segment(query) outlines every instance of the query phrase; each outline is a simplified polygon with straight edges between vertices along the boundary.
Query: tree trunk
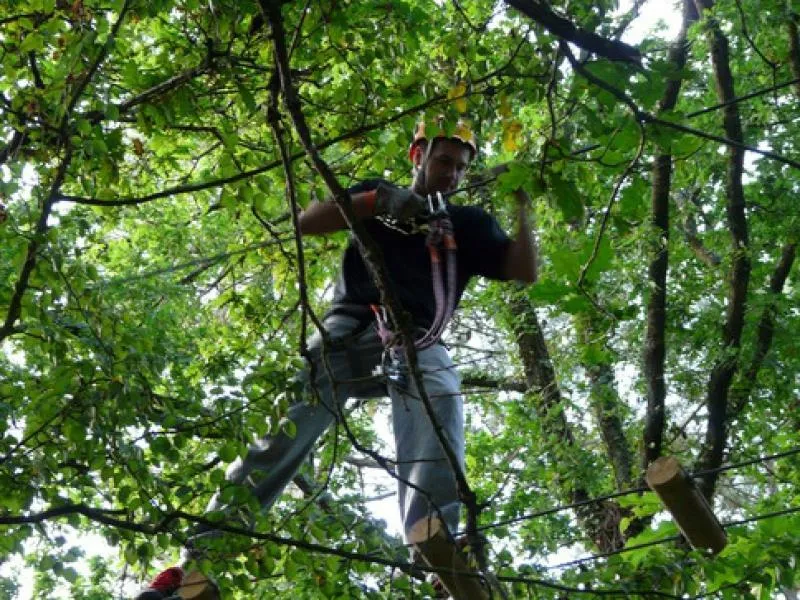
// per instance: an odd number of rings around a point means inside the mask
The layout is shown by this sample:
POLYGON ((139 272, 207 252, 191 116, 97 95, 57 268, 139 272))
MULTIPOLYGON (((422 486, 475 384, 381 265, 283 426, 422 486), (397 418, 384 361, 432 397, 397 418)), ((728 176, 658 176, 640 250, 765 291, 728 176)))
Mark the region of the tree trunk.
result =
MULTIPOLYGON (((652 185, 651 208, 654 240, 652 250, 652 258, 648 267, 649 295, 646 311, 647 315, 643 367, 647 389, 647 407, 644 429, 644 446, 642 472, 646 471, 649 464, 661 455, 665 420, 665 403, 666 393, 665 370, 666 344, 665 338, 667 297, 666 288, 668 268, 669 218, 669 199, 671 187, 672 158, 668 149, 661 148, 654 161, 652 172, 652 185)), ((686 64, 686 35, 689 27, 698 17, 690 0, 686 0, 684 4, 682 26, 678 36, 670 49, 669 61, 678 73, 686 64)), ((669 82, 660 103, 660 110, 671 110, 676 106, 682 80, 676 78, 669 82)))
MULTIPOLYGON (((552 362, 534 306, 523 294, 511 292, 515 295, 509 304, 514 321, 513 329, 516 336, 530 397, 535 401, 535 410, 544 430, 556 440, 559 447, 568 453, 579 450, 564 412, 562 398, 552 362)), ((588 535, 597 545, 601 552, 608 552, 620 548, 625 542, 619 528, 621 514, 618 505, 612 502, 601 504, 589 504, 576 510, 578 518, 588 535)), ((583 502, 591 498, 588 492, 577 480, 564 477, 562 481, 562 491, 570 503, 583 502)))
MULTIPOLYGON (((697 470, 713 470, 722 464, 726 440, 729 394, 731 383, 739 365, 739 356, 751 267, 748 251, 749 241, 745 210, 746 204, 742 183, 744 151, 741 147, 728 146, 725 190, 728 227, 731 235, 732 257, 726 316, 723 333, 723 344, 721 355, 712 369, 707 390, 708 421, 704 443, 697 465, 697 470)), ((723 109, 723 121, 726 138, 744 144, 744 139, 737 104, 732 101, 736 98, 733 76, 730 68, 728 41, 715 21, 710 18, 706 25, 707 36, 710 48, 716 88, 720 103, 727 103, 723 109)), ((718 475, 710 473, 701 479, 700 488, 709 500, 713 495, 718 475)), ((710 11, 713 6, 712 0, 695 0, 698 11, 701 15, 710 11)))
MULTIPOLYGON (((622 403, 618 395, 612 361, 602 359, 593 363, 584 360, 584 367, 590 382, 590 393, 589 398, 590 406, 613 469, 617 490, 629 489, 633 484, 633 452, 626 438, 621 413, 622 403)), ((601 333, 596 326, 598 321, 590 318, 576 320, 576 327, 583 344, 589 346, 601 333)))

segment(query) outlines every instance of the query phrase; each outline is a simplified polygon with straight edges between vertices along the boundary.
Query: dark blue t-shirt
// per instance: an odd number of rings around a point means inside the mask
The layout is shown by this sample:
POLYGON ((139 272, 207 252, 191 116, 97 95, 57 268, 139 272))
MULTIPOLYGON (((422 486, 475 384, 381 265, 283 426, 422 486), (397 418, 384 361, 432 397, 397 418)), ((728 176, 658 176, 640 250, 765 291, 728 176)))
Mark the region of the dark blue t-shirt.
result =
MULTIPOLYGON (((366 230, 382 250, 389 277, 403 307, 410 313, 415 324, 428 329, 433 321, 436 309, 431 271, 430 256, 426 246, 426 232, 408 233, 380 218, 368 218, 363 221, 366 230)), ((493 217, 480 207, 448 204, 448 212, 452 222, 457 246, 457 279, 456 302, 459 301, 470 278, 476 274, 498 280, 508 279, 504 272, 506 254, 511 241, 493 217)), ((379 293, 365 264, 355 241, 351 239, 345 251, 340 275, 335 287, 333 302, 329 314, 343 313, 370 319, 369 304, 380 304, 379 293)), ((363 182, 348 189, 351 194, 373 190, 383 181, 377 179, 363 182)))

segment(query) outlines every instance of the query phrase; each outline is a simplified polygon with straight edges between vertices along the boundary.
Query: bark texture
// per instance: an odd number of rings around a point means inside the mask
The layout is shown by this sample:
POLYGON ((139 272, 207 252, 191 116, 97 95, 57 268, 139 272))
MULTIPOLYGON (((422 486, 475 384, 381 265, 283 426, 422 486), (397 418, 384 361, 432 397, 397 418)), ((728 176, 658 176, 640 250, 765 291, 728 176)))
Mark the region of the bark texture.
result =
MULTIPOLYGON (((629 489, 633 484, 633 472, 634 454, 625 434, 621 409, 623 405, 618 394, 612 360, 603 359, 605 352, 597 353, 601 358, 590 364, 584 360, 584 365, 590 384, 589 402, 595 422, 599 430, 613 469, 617 490, 629 489)), ((588 346, 594 340, 601 338, 602 332, 598 330, 599 320, 586 318, 576 324, 583 344, 588 346)), ((606 347, 602 351, 609 351, 606 347)))
POLYGON ((506 0, 507 4, 515 8, 544 27, 552 34, 562 39, 573 43, 587 51, 612 60, 618 60, 638 63, 642 57, 637 49, 627 44, 600 36, 590 31, 585 30, 553 12, 548 3, 537 0, 506 0))
MULTIPOLYGON (((732 258, 727 298, 727 307, 722 338, 723 343, 720 355, 712 369, 707 389, 706 404, 708 412, 707 427, 703 446, 696 466, 698 470, 714 470, 722 464, 726 444, 729 394, 733 378, 739 366, 739 357, 751 268, 749 253, 749 242, 746 215, 746 204, 742 182, 744 151, 740 146, 728 146, 725 189, 727 223, 730 234, 732 258)), ((706 33, 711 55, 715 86, 720 102, 725 104, 723 110, 723 125, 726 137, 744 145, 744 138, 737 104, 733 101, 736 97, 733 77, 730 66, 728 41, 713 16, 713 2, 709 0, 695 0, 698 13, 706 19, 706 33)), ((700 489, 709 500, 713 495, 718 475, 710 472, 700 480, 700 489)))
POLYGON ((730 414, 732 418, 739 416, 745 409, 756 382, 758 374, 769 351, 774 336, 777 302, 796 257, 796 241, 785 245, 782 250, 780 258, 770 279, 769 292, 769 300, 764 308, 757 327, 757 335, 755 352, 751 362, 741 375, 741 386, 733 389, 730 414))
MULTIPOLYGON (((649 297, 647 303, 645 345, 643 356, 643 367, 647 392, 647 408, 643 436, 644 446, 642 472, 646 470, 649 464, 661 455, 665 422, 666 380, 665 382, 667 286, 669 254, 669 231, 670 221, 669 204, 672 170, 672 157, 668 149, 663 148, 655 158, 652 171, 651 220, 654 229, 653 236, 652 258, 648 266, 649 297)), ((697 19, 697 13, 690 0, 686 0, 684 4, 682 26, 678 36, 670 49, 669 60, 676 73, 686 65, 687 35, 688 27, 697 19)), ((668 83, 659 105, 660 110, 670 110, 676 106, 682 81, 677 76, 668 83)))
MULTIPOLYGON (((534 400, 536 416, 542 421, 542 428, 557 441, 558 446, 568 454, 577 449, 577 444, 563 409, 563 401, 553 365, 534 306, 527 298, 520 294, 516 294, 509 306, 514 320, 514 330, 530 396, 534 400)), ((603 553, 619 549, 625 542, 619 526, 622 515, 618 505, 613 502, 588 504, 576 510, 578 519, 590 538, 603 553)), ((590 499, 590 494, 576 478, 567 476, 562 478, 562 487, 564 494, 571 503, 583 502, 590 499)), ((570 466, 564 462, 564 471, 570 466)))

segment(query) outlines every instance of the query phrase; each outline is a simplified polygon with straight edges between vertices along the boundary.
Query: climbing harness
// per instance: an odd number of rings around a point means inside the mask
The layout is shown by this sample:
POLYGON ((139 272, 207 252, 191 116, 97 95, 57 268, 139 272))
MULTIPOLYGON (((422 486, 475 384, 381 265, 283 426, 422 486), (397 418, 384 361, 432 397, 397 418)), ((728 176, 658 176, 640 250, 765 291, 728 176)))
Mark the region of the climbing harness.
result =
MULTIPOLYGON (((457 250, 453 228, 447 209, 445 198, 440 191, 435 194, 427 196, 429 210, 428 217, 429 228, 426 241, 431 263, 432 283, 436 309, 434 319, 431 325, 423 335, 414 341, 414 347, 418 350, 426 349, 439 341, 454 311, 456 302, 457 272, 456 254, 457 250), (446 266, 443 270, 443 261, 446 266)), ((386 307, 374 304, 370 306, 376 318, 378 335, 385 349, 380 368, 387 379, 402 388, 407 386, 408 379, 401 338, 389 327, 386 307)))

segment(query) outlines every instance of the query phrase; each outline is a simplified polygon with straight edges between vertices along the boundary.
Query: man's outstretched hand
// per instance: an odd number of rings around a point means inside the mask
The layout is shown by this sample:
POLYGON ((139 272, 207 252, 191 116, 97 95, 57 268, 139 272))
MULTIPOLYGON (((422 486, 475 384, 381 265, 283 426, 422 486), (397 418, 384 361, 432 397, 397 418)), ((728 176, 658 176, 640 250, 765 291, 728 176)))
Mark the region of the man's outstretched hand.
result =
POLYGON ((384 215, 389 216, 400 222, 404 222, 412 219, 418 215, 427 212, 429 209, 427 200, 421 196, 406 188, 397 188, 382 183, 377 186, 375 200, 375 216, 384 215))

